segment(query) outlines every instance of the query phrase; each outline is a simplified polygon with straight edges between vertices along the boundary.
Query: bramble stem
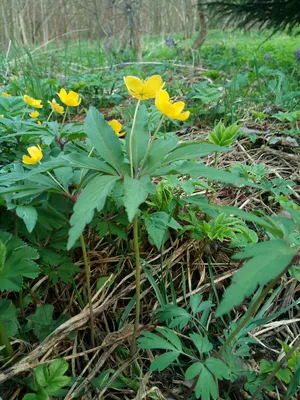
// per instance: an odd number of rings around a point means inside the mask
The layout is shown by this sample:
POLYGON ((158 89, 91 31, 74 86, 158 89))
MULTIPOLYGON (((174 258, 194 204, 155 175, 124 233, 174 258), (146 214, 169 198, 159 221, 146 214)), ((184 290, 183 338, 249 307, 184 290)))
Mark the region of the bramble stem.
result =
POLYGON ((300 345, 300 338, 298 338, 295 342, 294 344, 286 354, 280 361, 279 363, 273 371, 265 378, 261 384, 254 393, 251 398, 251 400, 255 400, 257 397, 262 391, 271 381, 276 375, 277 373, 285 364, 291 357, 296 350, 297 350, 300 345))
POLYGON ((80 240, 82 251, 85 269, 88 297, 89 306, 90 314, 90 322, 91 340, 92 346, 95 347, 95 341, 94 322, 94 318, 92 302, 91 290, 90 281, 90 266, 88 260, 86 249, 86 247, 83 235, 81 234, 80 236, 80 240))
POLYGON ((137 347, 136 346, 136 340, 138 332, 139 327, 140 313, 140 251, 139 247, 138 226, 138 215, 136 214, 133 221, 133 238, 135 255, 136 271, 136 310, 134 328, 131 345, 131 356, 132 354, 133 356, 136 351, 137 347))
POLYGON ((236 328, 228 337, 224 343, 217 352, 214 356, 216 358, 220 358, 226 348, 231 342, 247 323, 256 312, 264 299, 268 294, 273 287, 274 287, 281 277, 285 274, 292 264, 293 263, 289 263, 289 264, 279 275, 269 282, 269 283, 254 303, 240 323, 236 328))
POLYGON ((11 358, 13 355, 13 349, 9 340, 7 333, 3 324, 0 319, 0 345, 3 345, 4 347, 3 352, 5 356, 11 358))

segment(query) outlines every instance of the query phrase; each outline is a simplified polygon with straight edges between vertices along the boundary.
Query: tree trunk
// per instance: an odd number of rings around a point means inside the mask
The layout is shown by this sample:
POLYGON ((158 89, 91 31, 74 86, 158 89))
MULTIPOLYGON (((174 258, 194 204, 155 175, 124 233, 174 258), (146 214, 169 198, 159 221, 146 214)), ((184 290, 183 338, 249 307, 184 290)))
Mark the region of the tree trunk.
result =
POLYGON ((208 32, 208 20, 207 15, 204 10, 202 3, 198 3, 198 8, 197 6, 198 12, 200 25, 199 32, 192 46, 193 49, 200 49, 204 42, 205 42, 208 32))

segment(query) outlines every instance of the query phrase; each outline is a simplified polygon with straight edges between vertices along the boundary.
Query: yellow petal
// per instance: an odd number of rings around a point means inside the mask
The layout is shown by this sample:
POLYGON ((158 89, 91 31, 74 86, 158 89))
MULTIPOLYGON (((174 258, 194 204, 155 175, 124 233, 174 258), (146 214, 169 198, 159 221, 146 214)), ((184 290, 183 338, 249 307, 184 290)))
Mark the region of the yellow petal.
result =
POLYGON ((146 80, 144 85, 143 92, 143 98, 146 99, 155 98, 156 95, 163 85, 163 83, 162 79, 160 75, 154 75, 146 80))
POLYGON ((34 111, 32 112, 28 115, 32 118, 37 118, 39 116, 39 112, 38 111, 34 111))
POLYGON ((2 92, 2 96, 5 97, 11 97, 11 94, 10 94, 6 92, 2 92))
POLYGON ((27 149, 27 150, 31 157, 34 162, 35 163, 39 162, 43 157, 41 148, 39 147, 41 146, 32 146, 27 149))
POLYGON ((188 119, 190 115, 190 112, 188 111, 186 111, 182 113, 177 116, 176 115, 176 119, 181 120, 179 121, 184 121, 188 119))
POLYGON ((172 104, 175 112, 176 114, 180 114, 184 108, 185 104, 184 102, 176 102, 172 104))
POLYGON ((57 94, 63 103, 64 103, 64 101, 67 97, 67 93, 65 89, 63 87, 58 94, 57 92, 57 94))
POLYGON ((124 77, 124 81, 129 92, 132 96, 141 100, 142 98, 142 94, 144 85, 142 81, 138 78, 133 76, 126 76, 128 77, 124 77))
POLYGON ((23 155, 22 160, 23 163, 31 165, 37 164, 35 163, 37 162, 28 156, 27 155, 23 155))
POLYGON ((108 122, 108 123, 112 128, 117 135, 121 130, 122 128, 122 124, 116 120, 114 119, 108 122))
POLYGON ((127 131, 123 131, 123 132, 116 133, 118 137, 122 137, 125 136, 126 132, 127 131))

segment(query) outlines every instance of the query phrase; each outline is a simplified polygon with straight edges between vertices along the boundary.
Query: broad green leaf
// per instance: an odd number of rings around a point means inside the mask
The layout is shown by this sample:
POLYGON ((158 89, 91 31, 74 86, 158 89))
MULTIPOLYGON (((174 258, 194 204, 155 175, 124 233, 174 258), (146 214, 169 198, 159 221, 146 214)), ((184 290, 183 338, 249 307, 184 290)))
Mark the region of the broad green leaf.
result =
POLYGON ((296 252, 295 249, 290 248, 288 244, 283 240, 278 239, 265 242, 259 243, 246 248, 243 252, 237 254, 232 258, 250 258, 237 273, 233 277, 231 286, 227 289, 221 302, 216 312, 216 316, 220 316, 230 311, 235 306, 241 304, 243 300, 254 292, 258 285, 264 285, 277 276, 288 266, 296 252))
POLYGON ((28 231, 28 232, 32 232, 36 224, 38 216, 38 214, 35 208, 30 206, 17 206, 16 210, 16 214, 23 220, 28 231))
POLYGON ((148 126, 148 115, 146 106, 143 103, 139 108, 137 114, 136 121, 132 137, 130 137, 131 129, 128 129, 125 141, 126 145, 126 150, 128 159, 130 160, 130 146, 132 149, 132 159, 134 171, 137 171, 140 163, 145 155, 148 145, 149 141, 148 126))
POLYGON ((152 214, 145 217, 145 223, 148 234, 151 239, 156 247, 157 247, 159 250, 164 242, 166 232, 168 227, 172 227, 174 229, 180 229, 181 227, 172 217, 171 220, 168 214, 164 212, 157 212, 152 214))
POLYGON ((88 157, 87 155, 81 154, 78 152, 74 153, 72 153, 63 157, 74 167, 80 168, 88 170, 93 170, 106 173, 109 174, 115 175, 117 174, 116 170, 107 163, 103 161, 96 159, 98 158, 88 157))
POLYGON ((187 175, 195 177, 204 177, 210 180, 223 182, 228 183, 235 185, 240 185, 249 186, 261 189, 261 186, 256 184, 241 177, 237 174, 232 172, 228 172, 224 170, 220 170, 212 167, 208 167, 204 165, 197 162, 185 161, 180 163, 172 164, 168 166, 160 168, 154 171, 150 176, 162 176, 166 175, 173 174, 187 175))
POLYGON ((167 155, 162 161, 162 165, 170 163, 176 161, 181 160, 185 160, 199 158, 206 156, 214 152, 221 152, 230 151, 232 150, 224 147, 205 143, 201 144, 197 143, 186 143, 180 145, 174 150, 167 155))
POLYGON ((122 171, 123 167, 124 158, 119 138, 118 137, 110 126, 105 120, 103 115, 94 107, 90 107, 87 115, 86 122, 86 132, 93 145, 96 149, 98 153, 104 160, 115 168, 116 168, 118 172, 122 171))
POLYGON ((5 328, 6 332, 9 337, 14 336, 18 332, 19 326, 15 307, 11 300, 4 299, 0 299, 0 320, 5 328))
MULTIPOLYGON (((5 242, 6 252, 4 265, 0 265, 0 291, 18 291, 22 288, 23 276, 32 279, 39 275, 39 266, 33 261, 39 257, 38 253, 34 248, 30 247, 20 239, 10 236, 8 237, 6 232, 0 232, 0 241, 5 242)), ((2 262, 3 260, 3 247, 2 245, 2 262)))
POLYGON ((203 336, 199 334, 193 333, 194 334, 190 334, 190 336, 200 355, 207 353, 213 349, 213 345, 210 342, 206 336, 203 336))
POLYGON ((292 398, 292 396, 293 396, 300 391, 300 365, 299 365, 296 371, 295 371, 288 387, 286 400, 288 400, 292 398))
POLYGON ((180 354, 181 353, 174 351, 170 351, 172 352, 169 352, 162 354, 156 358, 152 361, 150 367, 150 371, 157 371, 161 372, 162 371, 168 367, 176 360, 177 360, 180 354))
POLYGON ((70 167, 64 167, 60 168, 56 168, 54 172, 57 179, 62 185, 67 191, 69 187, 72 182, 73 178, 73 169, 70 167))
POLYGON ((139 207, 146 199, 149 193, 148 189, 145 184, 142 180, 134 179, 126 175, 124 179, 124 204, 128 217, 129 222, 132 222, 134 217, 137 212, 139 207))
POLYGON ((207 358, 205 361, 205 365, 217 378, 221 380, 224 379, 230 379, 229 370, 228 366, 222 361, 220 359, 212 358, 207 358))
MULTIPOLYGON (((33 330, 36 337, 41 341, 52 331, 53 321, 53 317, 54 306, 50 304, 45 304, 44 306, 38 307, 34 314, 32 314, 27 317, 28 323, 28 328, 33 330)), ((40 374, 40 370, 39 371, 40 374)))
POLYGON ((161 166, 162 160, 170 151, 176 148, 177 144, 177 140, 176 136, 171 136, 164 139, 165 138, 160 138, 154 141, 149 151, 143 168, 142 169, 142 175, 148 174, 152 171, 161 166))
POLYGON ((74 207, 74 212, 70 220, 71 227, 69 231, 69 237, 67 247, 69 249, 73 246, 83 231, 86 225, 92 220, 95 208, 99 211, 103 209, 107 197, 112 190, 118 178, 114 176, 98 175, 90 181, 80 194, 74 207))
POLYGON ((276 373, 276 377, 280 380, 281 380, 287 384, 291 381, 292 371, 288 368, 282 368, 276 373))

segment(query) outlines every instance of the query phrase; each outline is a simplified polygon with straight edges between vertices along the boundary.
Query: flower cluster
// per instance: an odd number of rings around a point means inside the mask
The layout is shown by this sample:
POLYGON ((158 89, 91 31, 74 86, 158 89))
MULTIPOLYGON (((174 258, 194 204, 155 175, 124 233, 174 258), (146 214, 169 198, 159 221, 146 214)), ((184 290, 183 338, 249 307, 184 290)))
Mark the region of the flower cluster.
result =
POLYGON ((161 113, 170 118, 179 120, 184 121, 189 118, 191 112, 187 111, 183 112, 185 104, 184 102, 175 102, 171 101, 169 95, 167 91, 163 89, 164 84, 161 77, 158 75, 154 75, 144 81, 136 77, 130 76, 124 77, 124 80, 130 95, 140 100, 144 100, 148 99, 155 98, 155 104, 157 108, 161 113))

